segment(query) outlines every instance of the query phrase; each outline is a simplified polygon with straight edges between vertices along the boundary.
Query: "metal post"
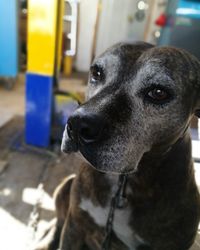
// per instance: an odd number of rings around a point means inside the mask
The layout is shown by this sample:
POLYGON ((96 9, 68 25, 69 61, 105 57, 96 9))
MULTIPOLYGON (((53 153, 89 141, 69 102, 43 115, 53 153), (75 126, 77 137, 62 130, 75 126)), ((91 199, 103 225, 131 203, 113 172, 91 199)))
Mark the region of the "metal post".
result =
POLYGON ((28 71, 26 77, 26 143, 37 146, 46 147, 50 144, 52 111, 53 99, 53 89, 56 77, 60 67, 61 51, 62 24, 63 10, 63 0, 29 0, 28 3, 28 71))

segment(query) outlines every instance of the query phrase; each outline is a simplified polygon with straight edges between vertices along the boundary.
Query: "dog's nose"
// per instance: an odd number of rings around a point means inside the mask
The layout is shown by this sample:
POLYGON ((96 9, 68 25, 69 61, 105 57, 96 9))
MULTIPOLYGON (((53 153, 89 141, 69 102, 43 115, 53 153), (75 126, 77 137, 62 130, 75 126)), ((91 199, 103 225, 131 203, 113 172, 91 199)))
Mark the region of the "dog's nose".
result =
POLYGON ((95 142, 99 140, 101 136, 102 131, 105 125, 105 123, 104 118, 100 115, 89 113, 81 109, 81 113, 79 110, 74 113, 69 119, 67 125, 67 131, 69 138, 78 143, 79 141, 82 143, 87 144, 95 142))

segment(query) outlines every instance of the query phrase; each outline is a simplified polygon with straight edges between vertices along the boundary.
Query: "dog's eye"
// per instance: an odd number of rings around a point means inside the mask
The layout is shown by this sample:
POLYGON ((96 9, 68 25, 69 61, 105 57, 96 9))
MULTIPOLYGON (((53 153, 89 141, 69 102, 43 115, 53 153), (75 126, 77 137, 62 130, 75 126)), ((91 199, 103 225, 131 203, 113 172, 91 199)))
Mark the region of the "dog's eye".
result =
POLYGON ((153 99, 161 101, 159 100, 165 100, 168 96, 167 92, 161 89, 154 89, 148 92, 148 96, 153 99))
POLYGON ((93 83, 98 81, 102 81, 103 77, 103 70, 99 67, 96 65, 94 66, 92 66, 90 70, 90 81, 93 83))
POLYGON ((147 93, 146 98, 147 96, 148 100, 156 104, 162 104, 168 101, 170 97, 170 94, 165 90, 161 88, 155 88, 151 90, 147 93))

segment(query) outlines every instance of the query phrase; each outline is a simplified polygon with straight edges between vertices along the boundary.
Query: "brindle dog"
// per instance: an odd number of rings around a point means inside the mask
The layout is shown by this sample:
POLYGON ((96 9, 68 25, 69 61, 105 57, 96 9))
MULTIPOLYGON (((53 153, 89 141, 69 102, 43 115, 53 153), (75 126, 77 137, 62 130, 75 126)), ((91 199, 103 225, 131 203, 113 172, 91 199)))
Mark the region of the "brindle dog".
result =
POLYGON ((193 162, 191 155, 191 141, 188 129, 193 114, 198 114, 200 107, 200 64, 198 60, 184 50, 168 47, 155 47, 150 44, 142 43, 129 44, 121 43, 110 48, 93 62, 90 72, 87 101, 76 110, 74 114, 70 117, 63 137, 62 150, 67 153, 79 151, 88 162, 80 170, 75 178, 68 178, 58 189, 56 199, 57 222, 52 229, 52 238, 46 249, 76 250, 83 249, 100 250, 104 238, 106 222, 109 214, 111 198, 116 193, 118 174, 128 174, 125 192, 127 203, 125 207, 115 210, 111 243, 110 249, 123 250, 127 249, 138 250, 144 249, 159 250, 188 250, 194 241, 198 226, 200 215, 200 199, 194 176, 193 162))

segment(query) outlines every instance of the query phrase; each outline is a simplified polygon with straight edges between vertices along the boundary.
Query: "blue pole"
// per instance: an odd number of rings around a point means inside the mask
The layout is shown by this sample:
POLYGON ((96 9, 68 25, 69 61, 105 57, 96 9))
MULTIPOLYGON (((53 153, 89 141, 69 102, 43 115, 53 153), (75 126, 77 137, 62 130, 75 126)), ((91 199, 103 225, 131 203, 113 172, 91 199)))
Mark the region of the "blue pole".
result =
POLYGON ((11 77, 16 77, 16 76, 18 72, 18 5, 17 0, 1 0, 0 3, 0 76, 11 77))

